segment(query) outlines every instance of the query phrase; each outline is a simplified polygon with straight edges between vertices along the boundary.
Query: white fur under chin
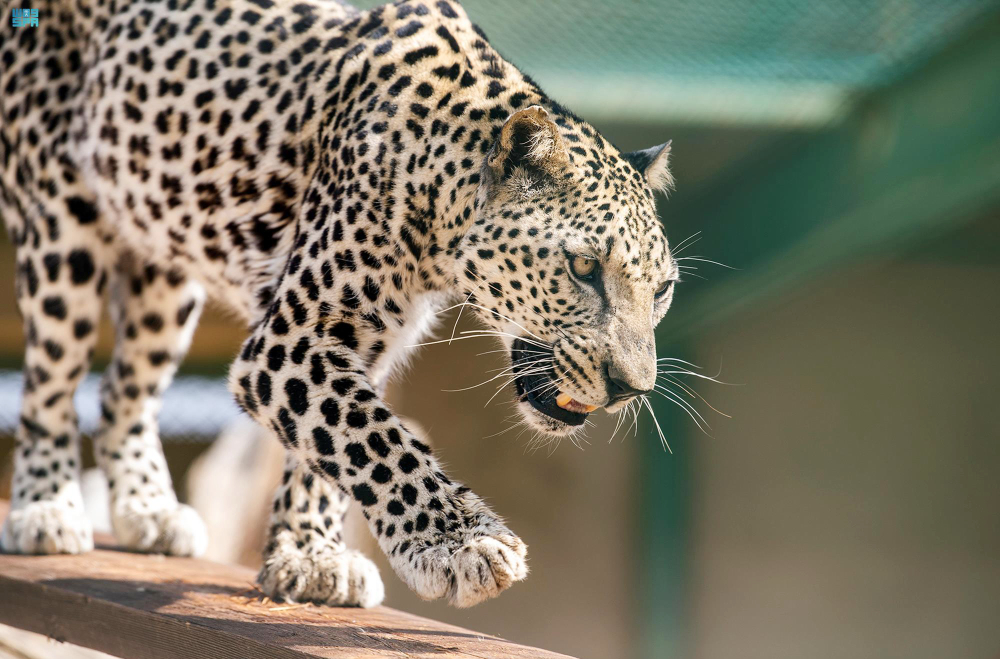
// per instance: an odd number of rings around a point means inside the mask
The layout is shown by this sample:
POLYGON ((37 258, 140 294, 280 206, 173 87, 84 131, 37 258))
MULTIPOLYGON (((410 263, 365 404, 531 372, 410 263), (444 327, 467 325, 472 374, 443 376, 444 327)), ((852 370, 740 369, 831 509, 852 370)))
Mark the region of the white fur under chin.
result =
POLYGON ((538 411, 527 402, 518 402, 518 410, 524 420, 534 429, 554 437, 566 437, 572 435, 582 427, 580 426, 571 426, 546 415, 538 411))

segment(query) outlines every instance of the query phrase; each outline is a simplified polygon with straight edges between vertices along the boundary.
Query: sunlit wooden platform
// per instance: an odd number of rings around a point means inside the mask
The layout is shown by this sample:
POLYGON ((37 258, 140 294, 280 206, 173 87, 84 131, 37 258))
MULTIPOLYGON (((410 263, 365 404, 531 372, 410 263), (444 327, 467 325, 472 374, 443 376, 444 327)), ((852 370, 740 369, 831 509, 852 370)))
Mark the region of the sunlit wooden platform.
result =
MULTIPOLYGON (((198 560, 132 554, 106 546, 81 556, 36 556, 0 555, 0 622, 127 659, 339 659, 382 658, 569 659, 564 655, 548 652, 383 607, 366 610, 277 603, 268 600, 255 587, 253 570, 198 560)), ((0 503, 0 515, 6 517, 6 506, 0 503)))

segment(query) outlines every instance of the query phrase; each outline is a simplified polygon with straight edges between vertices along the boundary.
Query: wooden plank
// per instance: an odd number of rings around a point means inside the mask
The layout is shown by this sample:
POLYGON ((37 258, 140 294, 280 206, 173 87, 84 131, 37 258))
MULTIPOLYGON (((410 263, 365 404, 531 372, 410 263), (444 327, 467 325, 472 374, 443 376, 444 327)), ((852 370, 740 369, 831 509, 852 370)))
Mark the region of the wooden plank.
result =
MULTIPOLYGON (((340 659, 385 658, 570 659, 566 656, 532 648, 387 608, 360 609, 274 603, 262 597, 253 585, 255 573, 249 569, 197 560, 135 554, 105 546, 80 556, 38 556, 0 555, 0 622, 127 659, 304 659, 309 658, 340 659)), ((0 504, 0 517, 6 517, 6 507, 0 504)))

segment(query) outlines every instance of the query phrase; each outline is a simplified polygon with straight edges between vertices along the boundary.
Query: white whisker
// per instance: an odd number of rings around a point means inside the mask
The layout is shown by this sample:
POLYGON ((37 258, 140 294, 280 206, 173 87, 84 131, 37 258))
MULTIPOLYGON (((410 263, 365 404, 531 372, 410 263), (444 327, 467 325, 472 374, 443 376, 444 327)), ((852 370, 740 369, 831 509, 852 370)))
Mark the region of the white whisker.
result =
POLYGON ((690 418, 694 421, 701 431, 705 434, 711 436, 706 428, 711 429, 711 427, 698 411, 686 401, 678 396, 674 393, 668 390, 664 391, 657 389, 656 393, 669 400, 685 411, 690 418))
POLYGON ((624 422, 626 413, 628 407, 627 406, 618 411, 616 418, 616 424, 613 432, 608 441, 609 444, 613 442, 614 438, 616 437, 624 422))
MULTIPOLYGON (((450 339, 454 339, 456 331, 465 307, 465 304, 461 304, 462 307, 459 312, 457 316, 451 332, 450 339)), ((467 297, 465 303, 468 303, 472 296, 472 293, 470 292, 467 297)))
MULTIPOLYGON (((727 418, 732 418, 731 416, 717 409, 695 390, 679 380, 668 375, 669 376, 665 376, 669 381, 680 387, 693 398, 698 398, 716 413, 727 418)), ((654 386, 663 386, 658 384, 654 386)))
POLYGON ((477 388, 495 381, 502 378, 511 377, 514 379, 523 375, 529 375, 542 374, 548 371, 549 367, 544 367, 539 366, 536 368, 532 364, 532 370, 527 370, 517 373, 511 373, 513 367, 509 367, 502 372, 494 376, 487 380, 471 386, 457 389, 444 389, 443 392, 453 393, 467 391, 477 388))
POLYGON ((715 261, 698 256, 690 256, 686 257, 675 258, 676 261, 692 261, 708 263, 732 270, 737 270, 737 268, 715 261))
POLYGON ((656 359, 658 363, 668 361, 673 362, 677 362, 688 365, 694 368, 701 369, 701 367, 691 362, 682 359, 670 357, 664 357, 656 359))
POLYGON ((678 243, 671 251, 675 256, 692 245, 699 241, 702 232, 698 231, 678 243))
POLYGON ((661 444, 667 449, 670 454, 672 454, 672 450, 659 424, 652 406, 649 401, 647 396, 644 395, 639 397, 642 402, 650 413, 650 415, 654 422, 661 444))
POLYGON ((692 372, 687 370, 657 370, 658 375, 666 375, 666 376, 679 374, 698 378, 713 382, 713 383, 727 385, 731 384, 719 380, 715 377, 692 372))
POLYGON ((461 306, 461 307, 470 306, 491 314, 495 315, 505 321, 513 324, 536 340, 544 344, 544 340, 525 328, 521 325, 509 317, 497 311, 469 301, 472 296, 471 292, 466 301, 452 306, 442 310, 439 313, 461 306))
POLYGON ((531 345, 545 349, 551 350, 551 346, 524 337, 501 331, 488 329, 478 329, 476 330, 467 330, 460 333, 462 335, 495 336, 503 336, 515 339, 519 339, 531 345))

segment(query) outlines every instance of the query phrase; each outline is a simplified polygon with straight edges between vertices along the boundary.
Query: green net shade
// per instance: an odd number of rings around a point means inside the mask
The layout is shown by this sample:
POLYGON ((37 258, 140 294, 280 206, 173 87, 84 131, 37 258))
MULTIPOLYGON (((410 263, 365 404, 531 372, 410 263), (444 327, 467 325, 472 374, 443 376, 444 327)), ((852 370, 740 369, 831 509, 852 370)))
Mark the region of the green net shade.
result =
MULTIPOLYGON (((856 94, 888 85, 979 23, 994 17, 1000 8, 997 0, 645 0, 465 0, 462 4, 502 54, 536 79, 553 96, 586 116, 652 121, 819 124, 837 118, 856 94)), ((380 3, 369 0, 357 4, 365 9, 380 3)))

